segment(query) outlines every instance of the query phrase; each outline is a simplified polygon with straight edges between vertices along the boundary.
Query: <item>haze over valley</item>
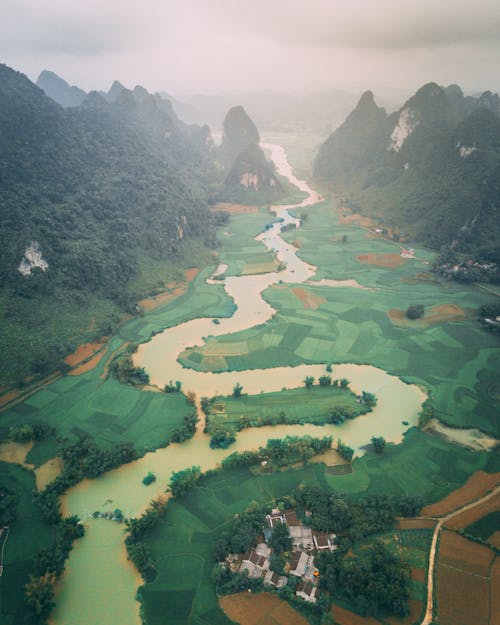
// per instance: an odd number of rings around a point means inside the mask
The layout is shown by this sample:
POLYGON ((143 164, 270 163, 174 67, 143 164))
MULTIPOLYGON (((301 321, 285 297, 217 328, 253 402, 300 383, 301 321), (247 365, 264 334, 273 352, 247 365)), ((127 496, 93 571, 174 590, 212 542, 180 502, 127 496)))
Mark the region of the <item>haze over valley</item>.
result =
POLYGON ((0 543, 0 623, 7 625, 448 625, 497 625, 500 590, 500 382, 500 103, 498 78, 500 11, 496 3, 484 0, 477 5, 314 0, 305 6, 285 0, 247 5, 222 1, 129 4, 24 0, 4 6, 0 26, 0 543))

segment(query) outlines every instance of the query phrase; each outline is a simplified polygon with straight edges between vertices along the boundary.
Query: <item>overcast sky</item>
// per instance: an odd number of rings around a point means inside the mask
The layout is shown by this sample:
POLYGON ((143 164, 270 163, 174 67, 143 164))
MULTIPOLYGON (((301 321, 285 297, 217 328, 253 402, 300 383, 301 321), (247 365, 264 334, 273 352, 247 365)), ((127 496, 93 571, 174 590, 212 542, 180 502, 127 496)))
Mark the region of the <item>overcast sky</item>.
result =
POLYGON ((0 0, 0 59, 35 80, 42 69, 51 69, 70 82, 86 89, 107 89, 115 78, 130 87, 140 83, 150 90, 165 90, 173 94, 270 89, 296 91, 305 89, 324 90, 339 86, 363 89, 385 85, 410 92, 422 84, 433 80, 442 84, 459 83, 467 92, 485 89, 500 90, 500 0, 132 0, 0 0))

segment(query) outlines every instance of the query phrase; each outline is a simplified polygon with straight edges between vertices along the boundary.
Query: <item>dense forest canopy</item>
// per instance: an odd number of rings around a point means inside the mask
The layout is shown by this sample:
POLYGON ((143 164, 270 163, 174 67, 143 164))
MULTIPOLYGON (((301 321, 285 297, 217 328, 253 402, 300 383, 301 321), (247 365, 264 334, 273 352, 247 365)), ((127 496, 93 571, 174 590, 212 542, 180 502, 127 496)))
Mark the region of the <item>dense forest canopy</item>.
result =
POLYGON ((90 298, 114 302, 115 308, 132 309, 136 294, 124 288, 138 272, 145 258, 173 264, 188 240, 195 240, 198 246, 215 246, 215 219, 208 207, 221 178, 215 171, 210 133, 208 127, 188 126, 177 120, 169 102, 138 87, 132 91, 118 89, 113 103, 93 91, 79 106, 64 109, 21 74, 2 64, 0 68, 0 177, 1 197, 0 296, 5 303, 2 351, 10 361, 7 365, 15 379, 44 367, 69 351, 47 327, 58 314, 58 305, 71 299, 83 308, 90 298), (15 348, 33 331, 37 337, 44 335, 44 344, 34 348, 37 338, 24 346, 22 367, 15 348), (47 308, 47 322, 41 320, 47 308))

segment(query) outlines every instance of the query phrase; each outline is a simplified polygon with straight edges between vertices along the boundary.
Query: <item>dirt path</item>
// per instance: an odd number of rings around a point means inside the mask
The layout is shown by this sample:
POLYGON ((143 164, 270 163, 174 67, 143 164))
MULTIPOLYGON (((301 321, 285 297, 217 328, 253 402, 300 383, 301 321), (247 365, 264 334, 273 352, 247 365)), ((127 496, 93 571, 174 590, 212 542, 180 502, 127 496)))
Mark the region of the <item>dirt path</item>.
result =
POLYGON ((490 499, 500 492, 500 486, 496 486, 490 493, 443 517, 439 521, 434 531, 429 556, 429 562, 427 588, 427 600, 426 611, 420 625, 429 625, 433 622, 434 599, 434 573, 436 554, 437 543, 440 531, 447 521, 453 517, 479 505, 490 499))

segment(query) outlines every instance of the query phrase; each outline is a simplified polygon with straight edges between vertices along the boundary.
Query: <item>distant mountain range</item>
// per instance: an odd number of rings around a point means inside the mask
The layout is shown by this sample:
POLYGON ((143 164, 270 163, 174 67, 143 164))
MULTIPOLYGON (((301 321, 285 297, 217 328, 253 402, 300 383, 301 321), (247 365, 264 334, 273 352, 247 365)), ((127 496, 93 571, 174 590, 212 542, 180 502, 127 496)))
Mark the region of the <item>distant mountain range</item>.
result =
POLYGON ((353 209, 376 217, 385 223, 398 226, 416 240, 436 249, 443 249, 498 263, 500 258, 500 100, 497 94, 486 92, 477 97, 464 96, 460 88, 455 85, 443 88, 433 82, 423 86, 397 111, 389 115, 376 104, 372 92, 366 92, 344 122, 321 146, 314 165, 314 179, 345 198, 353 209))

